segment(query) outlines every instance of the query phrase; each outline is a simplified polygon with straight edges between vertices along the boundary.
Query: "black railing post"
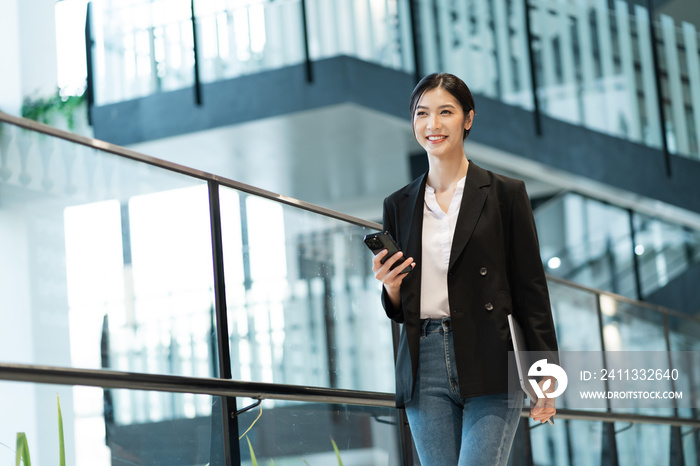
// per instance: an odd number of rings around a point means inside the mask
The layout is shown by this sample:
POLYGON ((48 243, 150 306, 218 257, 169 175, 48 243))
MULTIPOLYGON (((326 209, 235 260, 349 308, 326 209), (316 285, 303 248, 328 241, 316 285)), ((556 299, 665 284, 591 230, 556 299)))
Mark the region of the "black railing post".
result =
POLYGON ((530 14, 531 7, 530 6, 529 0, 524 0, 524 16, 527 41, 527 45, 530 68, 531 86, 531 90, 533 98, 533 112, 536 135, 541 136, 542 134, 541 110, 537 90, 538 86, 537 71, 535 60, 535 55, 533 46, 534 36, 531 25, 530 14))
MULTIPOLYGON (((414 466, 413 449, 413 443, 412 436, 404 408, 397 408, 397 422, 398 426, 402 460, 404 466, 414 466)), ((396 365, 396 359, 398 352, 398 346, 400 335, 400 325, 392 321, 391 323, 394 354, 394 361, 396 365)))
POLYGON ((190 0, 191 14, 191 21, 193 37, 193 62, 194 84, 194 88, 195 102, 197 106, 202 106, 202 98, 199 63, 198 42, 195 8, 195 0, 190 0))
POLYGON ((301 11, 302 21, 303 43, 304 47, 305 67, 306 79, 308 83, 312 83, 314 80, 313 74, 312 61, 310 56, 308 27, 307 14, 306 0, 300 0, 301 11))
MULTIPOLYGON (((231 380, 232 375, 226 300, 221 219, 221 213, 219 191, 219 184, 213 180, 208 180, 208 191, 209 199, 214 279, 214 301, 216 320, 216 329, 218 349, 219 373, 219 378, 231 380)), ((222 413, 222 429, 225 458, 225 465, 240 465, 241 459, 238 438, 239 434, 236 397, 221 397, 222 413)))
MULTIPOLYGON (((603 426, 603 431, 601 455, 601 466, 618 466, 618 458, 615 431, 615 423, 605 423, 603 426)), ((602 294, 596 294, 596 312, 598 320, 598 327, 601 346, 601 355, 603 367, 607 367, 603 317, 601 302, 602 294)), ((612 413, 610 400, 606 398, 606 413, 612 413)), ((605 391, 609 391, 609 382, 607 379, 604 381, 605 391)))

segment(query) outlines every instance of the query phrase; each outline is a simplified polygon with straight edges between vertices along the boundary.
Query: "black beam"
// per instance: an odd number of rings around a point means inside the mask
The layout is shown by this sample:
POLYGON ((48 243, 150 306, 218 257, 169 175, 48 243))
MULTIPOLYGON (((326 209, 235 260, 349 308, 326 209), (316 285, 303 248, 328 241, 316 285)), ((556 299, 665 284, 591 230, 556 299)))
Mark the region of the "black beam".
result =
POLYGON ((92 19, 91 10, 92 12, 91 2, 88 2, 86 11, 85 34, 86 69, 86 84, 85 95, 87 106, 87 120, 89 125, 92 125, 92 108, 95 103, 94 96, 94 82, 93 59, 92 53, 94 44, 92 37, 92 19))
POLYGON ((526 34, 527 36, 527 47, 530 67, 529 68, 531 80, 531 90, 533 98, 533 113, 535 128, 535 134, 541 137, 543 133, 542 128, 540 104, 537 92, 538 85, 537 74, 537 70, 535 60, 535 55, 533 45, 534 36, 531 25, 530 12, 531 8, 528 0, 523 0, 525 9, 524 13, 526 34))
POLYGON ((301 0, 300 4, 302 20, 303 42, 304 47, 305 67, 306 79, 308 83, 312 83, 314 81, 313 72, 312 61, 310 56, 309 43, 308 25, 307 14, 307 9, 306 0, 301 0))
POLYGON ((200 75, 199 60, 196 19, 195 10, 195 0, 190 0, 191 14, 191 21, 193 37, 193 62, 194 84, 194 88, 195 102, 197 106, 202 106, 202 87, 200 79, 200 75))
POLYGON ((660 123, 661 136, 663 153, 666 172, 666 176, 670 178, 672 174, 670 156, 668 145, 667 131, 665 118, 664 105, 660 75, 659 58, 658 56, 656 31, 654 27, 653 3, 652 0, 647 0, 647 8, 650 33, 653 66, 654 68, 654 78, 655 82, 660 123))

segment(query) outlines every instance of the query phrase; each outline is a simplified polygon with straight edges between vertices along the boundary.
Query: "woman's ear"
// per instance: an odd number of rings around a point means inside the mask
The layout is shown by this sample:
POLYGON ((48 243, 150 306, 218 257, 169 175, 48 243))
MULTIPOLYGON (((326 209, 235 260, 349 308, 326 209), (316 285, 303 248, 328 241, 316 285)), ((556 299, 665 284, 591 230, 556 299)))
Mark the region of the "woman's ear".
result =
POLYGON ((465 130, 470 130, 471 126, 472 126, 473 120, 475 114, 474 110, 470 110, 467 116, 466 117, 464 127, 465 130))

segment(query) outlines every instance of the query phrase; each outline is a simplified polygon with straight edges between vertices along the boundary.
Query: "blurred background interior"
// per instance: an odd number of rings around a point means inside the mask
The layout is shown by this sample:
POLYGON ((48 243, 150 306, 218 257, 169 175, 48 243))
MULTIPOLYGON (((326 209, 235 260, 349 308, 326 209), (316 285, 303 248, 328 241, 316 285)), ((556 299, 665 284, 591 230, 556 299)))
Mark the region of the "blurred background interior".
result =
POLYGON ((14 462, 15 432, 26 432, 35 464, 57 462, 56 393, 60 397, 69 465, 222 465, 259 463, 328 465, 338 463, 331 437, 345 465, 418 464, 401 412, 393 407, 393 330, 382 309, 363 235, 378 230, 383 198, 427 170, 425 155, 412 137, 407 98, 420 76, 448 71, 462 77, 475 95, 477 116, 465 152, 482 167, 525 180, 535 213, 561 349, 568 351, 605 351, 673 351, 685 357, 666 362, 682 374, 669 388, 683 390, 687 403, 616 410, 607 406, 585 411, 561 401, 561 417, 553 426, 533 428, 523 417, 511 458, 512 465, 700 465, 700 370, 700 249, 700 1, 690 0, 3 0, 0 10, 0 264, 0 465, 14 462), (211 388, 210 379, 233 380, 225 396, 211 388), (62 379, 51 368, 67 369, 62 379))

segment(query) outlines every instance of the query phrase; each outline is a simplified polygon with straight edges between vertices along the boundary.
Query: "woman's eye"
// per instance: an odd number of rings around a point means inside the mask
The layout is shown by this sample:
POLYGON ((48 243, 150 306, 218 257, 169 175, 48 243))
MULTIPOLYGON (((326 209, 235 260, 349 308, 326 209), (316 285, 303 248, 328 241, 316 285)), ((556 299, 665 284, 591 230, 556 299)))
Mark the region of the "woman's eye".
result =
POLYGON ((445 114, 449 114, 452 112, 448 110, 444 110, 440 113, 445 114))
POLYGON ((419 111, 415 114, 418 116, 422 116, 428 114, 424 111, 419 111))

